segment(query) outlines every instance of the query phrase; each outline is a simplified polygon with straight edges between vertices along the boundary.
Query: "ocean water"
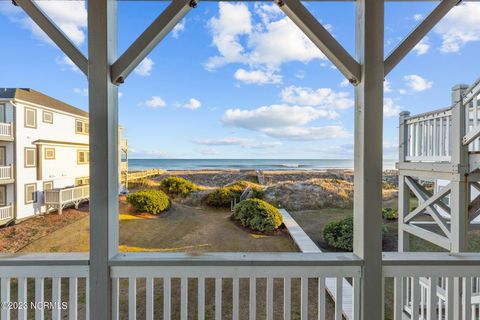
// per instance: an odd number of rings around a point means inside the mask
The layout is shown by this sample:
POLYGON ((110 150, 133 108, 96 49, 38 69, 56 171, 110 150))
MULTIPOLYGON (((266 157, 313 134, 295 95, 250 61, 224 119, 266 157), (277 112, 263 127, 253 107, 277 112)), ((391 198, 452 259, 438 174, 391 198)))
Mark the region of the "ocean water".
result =
MULTIPOLYGON (((223 169, 238 170, 246 169, 265 170, 316 170, 337 168, 342 169, 353 169, 353 160, 349 159, 129 159, 129 170, 163 169, 168 170, 219 170, 223 169)), ((384 159, 384 170, 394 168, 396 160, 384 159)))

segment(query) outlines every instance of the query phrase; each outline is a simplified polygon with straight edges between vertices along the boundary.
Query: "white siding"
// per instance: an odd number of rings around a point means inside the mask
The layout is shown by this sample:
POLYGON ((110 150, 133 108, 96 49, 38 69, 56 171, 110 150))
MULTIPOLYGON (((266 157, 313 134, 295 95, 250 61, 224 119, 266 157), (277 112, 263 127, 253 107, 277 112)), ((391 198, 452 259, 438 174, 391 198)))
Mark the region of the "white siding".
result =
POLYGON ((86 119, 79 116, 64 113, 55 109, 43 108, 36 106, 17 103, 15 115, 16 119, 15 136, 17 166, 16 170, 17 216, 18 220, 24 218, 37 214, 43 213, 46 209, 43 205, 43 181, 54 181, 54 187, 59 188, 74 185, 76 177, 88 176, 88 165, 77 165, 77 148, 88 149, 88 146, 77 146, 74 144, 88 144, 88 135, 80 134, 75 134, 75 119, 86 119), (41 148, 41 158, 37 163, 37 168, 24 168, 24 147, 35 148, 41 148), (24 110, 25 106, 37 109, 37 128, 26 128, 24 124, 24 110), (32 204, 25 204, 25 184, 37 183, 37 202, 32 204), (51 147, 55 148, 55 160, 44 160, 44 147, 51 147), (43 122, 43 110, 45 110, 53 112, 53 124, 43 122), (51 143, 38 145, 37 140, 45 140, 58 141, 72 143, 72 145, 68 145, 51 143), (42 165, 41 176, 37 177, 39 168, 40 160, 42 165))

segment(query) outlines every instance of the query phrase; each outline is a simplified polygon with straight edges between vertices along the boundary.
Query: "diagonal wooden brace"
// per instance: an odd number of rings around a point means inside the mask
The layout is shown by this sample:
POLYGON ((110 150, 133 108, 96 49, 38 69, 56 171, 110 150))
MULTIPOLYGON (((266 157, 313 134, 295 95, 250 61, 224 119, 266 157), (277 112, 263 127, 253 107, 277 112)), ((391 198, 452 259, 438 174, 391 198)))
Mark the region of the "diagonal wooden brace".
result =
POLYGON ((156 46, 192 8, 196 6, 196 1, 192 0, 173 0, 170 4, 154 21, 135 41, 114 63, 111 68, 111 72, 112 82, 117 85, 123 83, 126 78, 156 46))
MULTIPOLYGON (((426 206, 425 209, 434 220, 440 228, 445 235, 450 238, 451 233, 447 226, 447 222, 434 207, 430 206, 426 206)), ((424 193, 425 191, 419 184, 410 177, 407 177, 405 180, 407 184, 417 198, 423 202, 425 202, 428 200, 428 196, 424 193)))
POLYGON ((384 63, 384 71, 386 77, 390 72, 427 34, 453 7, 459 3, 459 0, 444 0, 403 40, 386 59, 384 63))
POLYGON ((299 0, 276 0, 280 8, 305 34, 325 55, 342 73, 354 86, 360 82, 360 65, 342 46, 302 4, 299 0))
POLYGON ((441 201, 444 197, 450 193, 451 189, 451 184, 448 184, 448 185, 444 187, 437 193, 432 196, 422 203, 413 211, 407 215, 404 219, 404 223, 407 223, 415 217, 422 212, 428 207, 435 205, 437 202, 441 201))

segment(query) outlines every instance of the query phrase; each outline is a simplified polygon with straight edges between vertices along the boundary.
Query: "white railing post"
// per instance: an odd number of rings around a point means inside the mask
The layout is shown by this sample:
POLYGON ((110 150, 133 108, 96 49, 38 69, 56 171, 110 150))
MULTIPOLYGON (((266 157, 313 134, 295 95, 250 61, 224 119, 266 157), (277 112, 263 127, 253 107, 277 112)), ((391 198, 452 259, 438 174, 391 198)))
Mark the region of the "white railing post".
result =
POLYGON ((361 81, 355 88, 355 126, 354 189, 354 253, 364 260, 363 272, 361 283, 360 320, 378 320, 383 319, 382 308, 383 301, 382 286, 382 217, 381 213, 382 203, 382 171, 383 145, 383 94, 384 72, 384 0, 357 0, 356 5, 356 45, 357 57, 361 66, 361 81))
POLYGON ((409 117, 410 113, 406 111, 400 113, 399 120, 399 162, 405 162, 405 158, 409 153, 410 148, 409 133, 409 126, 405 123, 405 119, 409 117))
MULTIPOLYGON (((452 164, 457 170, 452 176, 452 183, 450 199, 451 217, 451 252, 458 253, 466 251, 466 240, 469 220, 468 217, 469 192, 467 175, 468 171, 468 146, 463 146, 463 138, 466 132, 466 107, 463 103, 463 93, 469 87, 466 85, 457 85, 452 88, 452 122, 450 132, 451 160, 452 164)), ((460 278, 455 278, 453 287, 453 297, 448 297, 448 299, 453 299, 454 315, 460 319, 462 315, 462 284, 460 278)))
POLYGON ((90 162, 90 182, 91 186, 90 209, 91 214, 90 231, 90 319, 112 319, 112 289, 109 265, 109 261, 118 251, 118 88, 111 81, 110 68, 117 57, 117 1, 111 0, 88 0, 88 76, 89 82, 90 162))

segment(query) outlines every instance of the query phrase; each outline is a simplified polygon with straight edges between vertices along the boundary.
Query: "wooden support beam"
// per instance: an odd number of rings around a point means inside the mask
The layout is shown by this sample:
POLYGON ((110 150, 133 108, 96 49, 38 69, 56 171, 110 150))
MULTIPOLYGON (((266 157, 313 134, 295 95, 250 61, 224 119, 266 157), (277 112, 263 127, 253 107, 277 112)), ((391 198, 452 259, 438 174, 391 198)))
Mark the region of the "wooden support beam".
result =
POLYGON ((359 314, 361 320, 378 320, 383 319, 383 289, 382 266, 382 202, 383 118, 383 92, 384 72, 383 67, 384 45, 384 0, 357 0, 356 5, 356 50, 361 68, 360 82, 355 88, 355 109, 354 113, 355 121, 354 140, 355 138, 354 164, 354 253, 364 261, 363 274, 361 280, 361 297, 359 314))
POLYGON ((73 44, 65 33, 61 30, 58 27, 32 0, 14 0, 39 27, 64 53, 80 70, 83 73, 88 76, 88 63, 87 59, 79 49, 73 44))
POLYGON ((123 83, 127 77, 147 56, 155 47, 195 5, 198 0, 173 0, 169 5, 154 21, 135 41, 112 65, 112 80, 116 85, 123 83))
POLYGON ((280 8, 305 34, 325 55, 342 73, 354 86, 360 82, 360 65, 308 10, 305 7, 299 0, 276 0, 276 1, 280 8))
POLYGON ((118 194, 119 190, 118 167, 118 87, 111 82, 110 67, 117 57, 117 0, 88 0, 88 22, 89 78, 90 168, 90 269, 89 276, 90 300, 89 319, 112 319, 112 289, 109 262, 118 252, 118 235, 119 231, 118 214, 118 194))
POLYGON ((401 43, 393 51, 387 58, 385 61, 385 76, 387 76, 390 72, 427 34, 453 7, 459 3, 459 0, 443 0, 401 43))

